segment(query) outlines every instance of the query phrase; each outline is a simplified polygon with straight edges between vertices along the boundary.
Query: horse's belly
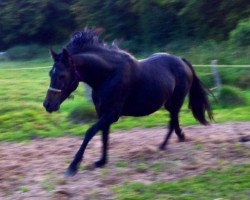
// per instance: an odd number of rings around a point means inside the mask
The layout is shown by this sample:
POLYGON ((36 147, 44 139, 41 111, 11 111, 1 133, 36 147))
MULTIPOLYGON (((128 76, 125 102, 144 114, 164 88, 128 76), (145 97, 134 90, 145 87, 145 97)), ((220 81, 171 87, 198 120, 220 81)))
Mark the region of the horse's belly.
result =
POLYGON ((145 116, 151 114, 158 110, 162 105, 159 106, 154 108, 151 107, 150 109, 145 109, 145 107, 142 107, 138 105, 137 107, 131 107, 127 109, 124 109, 122 113, 123 116, 136 116, 134 117, 145 116))
POLYGON ((131 88, 132 88, 123 108, 122 115, 137 116, 143 116, 148 115, 156 111, 162 107, 167 101, 171 97, 172 91, 173 93, 175 83, 172 77, 165 71, 161 72, 157 71, 150 71, 150 73, 145 74, 139 79, 137 81, 131 88))
POLYGON ((156 111, 162 107, 167 100, 166 95, 165 95, 162 93, 155 94, 155 92, 152 93, 154 94, 146 93, 147 94, 142 93, 138 93, 133 95, 129 98, 128 99, 125 104, 122 111, 122 115, 129 116, 143 116, 148 115, 156 111))

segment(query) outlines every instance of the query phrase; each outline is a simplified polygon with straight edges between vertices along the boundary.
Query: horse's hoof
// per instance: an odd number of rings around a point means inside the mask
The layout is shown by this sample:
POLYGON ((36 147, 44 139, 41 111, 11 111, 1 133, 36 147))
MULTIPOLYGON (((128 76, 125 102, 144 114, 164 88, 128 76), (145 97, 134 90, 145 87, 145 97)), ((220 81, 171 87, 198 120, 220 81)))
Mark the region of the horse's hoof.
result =
POLYGON ((164 151, 162 150, 166 150, 166 145, 161 144, 159 147, 159 150, 164 151))
POLYGON ((180 137, 178 139, 179 142, 184 142, 186 139, 184 133, 182 133, 180 137))
POLYGON ((70 177, 74 176, 77 172, 77 169, 74 169, 68 168, 66 172, 64 174, 65 177, 70 177))
POLYGON ((100 160, 98 162, 97 160, 94 164, 96 168, 100 168, 105 166, 106 162, 107 161, 100 160))

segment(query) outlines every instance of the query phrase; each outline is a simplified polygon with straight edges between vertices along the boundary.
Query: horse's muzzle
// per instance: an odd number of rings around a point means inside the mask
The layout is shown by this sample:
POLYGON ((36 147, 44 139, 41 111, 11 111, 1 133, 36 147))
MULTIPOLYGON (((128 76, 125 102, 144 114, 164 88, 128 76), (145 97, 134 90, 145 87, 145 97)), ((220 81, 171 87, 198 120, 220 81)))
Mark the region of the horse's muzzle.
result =
POLYGON ((45 100, 43 103, 43 105, 47 112, 51 113, 52 112, 59 110, 60 106, 58 105, 52 104, 45 100))
POLYGON ((59 110, 60 106, 61 93, 56 92, 49 90, 48 89, 46 97, 43 103, 43 105, 47 112, 51 113, 52 112, 59 110))

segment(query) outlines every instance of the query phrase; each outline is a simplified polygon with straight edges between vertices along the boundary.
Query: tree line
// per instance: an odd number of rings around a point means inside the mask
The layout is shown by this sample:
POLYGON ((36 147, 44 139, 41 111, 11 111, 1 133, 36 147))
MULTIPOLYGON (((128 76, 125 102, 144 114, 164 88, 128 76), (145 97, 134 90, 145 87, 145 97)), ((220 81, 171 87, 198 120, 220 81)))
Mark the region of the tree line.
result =
POLYGON ((93 26, 98 27, 104 30, 103 37, 107 40, 116 38, 124 40, 127 44, 131 43, 136 44, 138 49, 143 49, 152 46, 160 46, 174 40, 197 39, 206 40, 211 39, 220 41, 229 39, 230 34, 237 26, 240 22, 249 20, 250 12, 250 5, 248 0, 154 0, 56 0, 27 0, 23 1, 17 0, 0 0, 0 50, 5 49, 17 44, 23 44, 38 43, 43 45, 54 44, 67 40, 69 36, 73 31, 78 30, 86 26, 93 26))

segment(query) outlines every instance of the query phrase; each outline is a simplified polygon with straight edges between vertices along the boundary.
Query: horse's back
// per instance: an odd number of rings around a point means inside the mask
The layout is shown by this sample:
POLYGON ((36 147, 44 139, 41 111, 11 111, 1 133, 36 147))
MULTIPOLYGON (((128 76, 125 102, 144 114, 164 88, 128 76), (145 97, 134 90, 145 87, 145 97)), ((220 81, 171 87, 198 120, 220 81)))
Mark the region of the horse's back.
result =
POLYGON ((132 84, 129 96, 125 104, 123 111, 123 115, 129 115, 138 116, 147 115, 156 111, 170 99, 176 89, 180 90, 183 93, 187 93, 191 80, 190 76, 192 72, 179 57, 170 54, 164 53, 157 53, 152 55, 145 59, 139 61, 137 68, 135 79, 132 84), (183 85, 185 86, 183 89, 183 85))
POLYGON ((177 82, 188 81, 190 82, 192 79, 192 72, 190 68, 181 58, 171 54, 165 53, 155 53, 148 57, 148 58, 142 60, 141 59, 139 63, 142 76, 145 76, 146 79, 158 79, 160 78, 162 82, 167 81, 168 83, 167 79, 174 79, 174 82, 179 83, 177 82))
POLYGON ((164 67, 168 72, 168 70, 179 69, 183 69, 183 68, 185 64, 180 57, 167 53, 155 53, 146 58, 141 60, 139 60, 140 65, 145 68, 152 68, 154 71, 155 69, 155 67, 164 67))

